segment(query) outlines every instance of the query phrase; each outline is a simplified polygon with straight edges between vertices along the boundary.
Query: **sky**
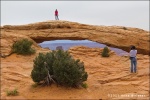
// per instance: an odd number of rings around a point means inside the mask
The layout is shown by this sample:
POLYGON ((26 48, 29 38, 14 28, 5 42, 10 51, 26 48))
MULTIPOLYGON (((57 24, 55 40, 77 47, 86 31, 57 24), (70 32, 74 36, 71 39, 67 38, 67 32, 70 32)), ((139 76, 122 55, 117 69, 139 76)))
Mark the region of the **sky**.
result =
POLYGON ((57 9, 59 13, 59 19, 69 21, 76 22, 84 24, 97 25, 111 26, 113 25, 118 26, 122 26, 138 28, 143 29, 149 31, 149 0, 143 1, 3 1, 5 0, 1 1, 1 26, 6 25, 19 25, 32 23, 46 21, 51 20, 55 20, 54 13, 55 10, 57 9))

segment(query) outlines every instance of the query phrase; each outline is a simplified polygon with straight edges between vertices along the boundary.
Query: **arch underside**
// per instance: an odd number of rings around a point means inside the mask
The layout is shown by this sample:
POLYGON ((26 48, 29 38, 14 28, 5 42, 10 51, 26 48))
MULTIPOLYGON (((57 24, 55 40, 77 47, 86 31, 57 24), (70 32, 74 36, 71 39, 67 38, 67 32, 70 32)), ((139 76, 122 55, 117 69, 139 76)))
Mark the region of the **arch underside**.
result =
MULTIPOLYGON (((94 39, 93 41, 93 39, 78 37, 45 37, 39 38, 40 37, 36 38, 32 38, 36 43, 40 43, 46 41, 60 40, 88 40, 99 43, 104 44, 108 46, 121 49, 127 52, 131 51, 130 50, 130 46, 126 47, 127 46, 121 46, 113 45, 111 42, 111 44, 106 42, 102 42, 101 40, 101 42, 97 41, 94 39)), ((147 51, 143 49, 137 48, 138 52, 138 53, 145 54, 149 54, 149 51, 147 51)))

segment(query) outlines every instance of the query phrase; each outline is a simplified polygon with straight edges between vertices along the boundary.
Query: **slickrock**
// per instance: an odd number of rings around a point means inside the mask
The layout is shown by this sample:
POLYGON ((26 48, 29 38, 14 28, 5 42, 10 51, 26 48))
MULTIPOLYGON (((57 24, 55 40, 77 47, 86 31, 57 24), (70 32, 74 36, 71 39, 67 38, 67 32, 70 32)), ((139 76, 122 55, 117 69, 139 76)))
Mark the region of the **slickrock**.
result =
POLYGON ((98 26, 82 24, 74 22, 64 21, 58 20, 60 21, 51 21, 41 22, 24 25, 13 25, 15 26, 10 25, 6 25, 2 27, 1 28, 1 55, 9 55, 11 50, 11 48, 13 41, 16 41, 16 39, 24 38, 28 38, 32 39, 36 43, 38 43, 49 40, 60 40, 64 39, 71 40, 85 40, 85 39, 94 41, 100 43, 106 44, 106 45, 119 48, 129 52, 130 47, 131 45, 135 45, 137 49, 139 54, 144 54, 149 55, 149 42, 150 44, 149 36, 149 32, 141 29, 135 28, 126 27, 120 26, 98 26))
POLYGON ((1 72, 0 76, 1 78, 0 82, 1 90, 1 99, 5 99, 8 100, 13 99, 18 100, 22 99, 26 100, 31 99, 98 99, 96 100, 105 99, 130 99, 149 100, 149 65, 150 61, 149 60, 149 32, 145 31, 141 29, 119 26, 95 26, 82 24, 73 22, 63 21, 45 21, 47 22, 42 22, 25 25, 13 26, 8 25, 1 27, 1 72), (50 86, 41 87, 41 86, 34 87, 34 83, 30 75, 33 68, 33 61, 40 51, 44 53, 52 51, 48 49, 42 49, 37 43, 48 40, 53 40, 57 39, 82 40, 86 39, 112 46, 120 48, 124 50, 129 51, 130 45, 134 45, 138 48, 137 61, 137 73, 130 73, 130 61, 128 56, 120 56, 116 54, 112 51, 110 51, 110 57, 106 58, 101 56, 102 50, 101 48, 91 48, 83 46, 79 46, 73 47, 68 50, 72 56, 76 59, 80 59, 81 62, 84 62, 85 69, 88 74, 88 78, 86 82, 88 86, 88 89, 80 88, 79 89, 62 87, 53 84, 50 86), (22 38, 26 38, 33 41, 33 46, 36 50, 36 54, 24 56, 15 54, 16 53, 10 54, 12 53, 11 48, 14 42, 15 42, 19 39, 24 39, 22 38), (7 96, 7 90, 11 90, 16 88, 20 94, 17 96, 7 96))

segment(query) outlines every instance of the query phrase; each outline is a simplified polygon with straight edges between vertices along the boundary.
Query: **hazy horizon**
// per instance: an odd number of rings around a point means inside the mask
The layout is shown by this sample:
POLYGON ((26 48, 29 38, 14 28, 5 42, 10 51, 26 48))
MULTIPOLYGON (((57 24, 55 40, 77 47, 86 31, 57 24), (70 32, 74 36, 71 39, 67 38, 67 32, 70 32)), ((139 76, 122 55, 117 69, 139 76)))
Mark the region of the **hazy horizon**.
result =
MULTIPOLYGON (((104 48, 106 45, 107 47, 107 45, 100 43, 88 40, 55 40, 51 41, 45 41, 41 43, 38 44, 43 48, 48 48, 52 50, 56 50, 56 47, 61 46, 62 46, 63 50, 67 50, 71 48, 71 47, 80 46, 84 46, 92 48, 104 48)), ((118 48, 110 47, 108 46, 110 49, 111 50, 115 52, 119 55, 121 55, 127 53, 127 52, 123 50, 118 48)))
POLYGON ((52 40, 50 41, 45 41, 41 43, 46 44, 59 43, 91 43, 95 41, 85 40, 52 40))

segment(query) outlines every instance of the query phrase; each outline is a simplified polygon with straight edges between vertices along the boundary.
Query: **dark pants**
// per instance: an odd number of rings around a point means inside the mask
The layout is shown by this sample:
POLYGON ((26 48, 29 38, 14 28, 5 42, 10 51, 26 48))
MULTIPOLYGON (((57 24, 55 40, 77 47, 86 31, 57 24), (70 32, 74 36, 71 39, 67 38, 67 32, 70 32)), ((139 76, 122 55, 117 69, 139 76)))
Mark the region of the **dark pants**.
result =
POLYGON ((134 71, 136 74, 137 65, 137 61, 136 57, 130 57, 131 63, 131 70, 130 68, 132 74, 134 71))

